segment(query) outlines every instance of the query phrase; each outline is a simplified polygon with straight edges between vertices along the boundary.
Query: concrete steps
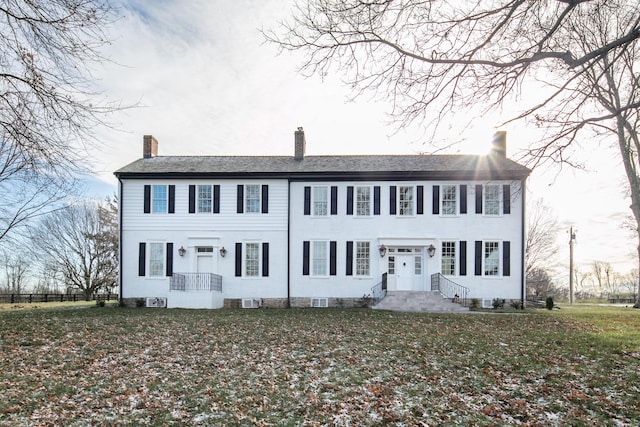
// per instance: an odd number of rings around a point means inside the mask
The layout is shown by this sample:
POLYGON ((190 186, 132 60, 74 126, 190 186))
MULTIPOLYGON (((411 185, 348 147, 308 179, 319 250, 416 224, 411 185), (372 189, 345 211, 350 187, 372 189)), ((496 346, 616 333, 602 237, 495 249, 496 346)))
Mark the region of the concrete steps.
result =
POLYGON ((376 305, 372 307, 373 309, 408 312, 442 312, 446 313, 469 312, 468 308, 444 298, 439 292, 405 291, 388 291, 386 297, 376 305))

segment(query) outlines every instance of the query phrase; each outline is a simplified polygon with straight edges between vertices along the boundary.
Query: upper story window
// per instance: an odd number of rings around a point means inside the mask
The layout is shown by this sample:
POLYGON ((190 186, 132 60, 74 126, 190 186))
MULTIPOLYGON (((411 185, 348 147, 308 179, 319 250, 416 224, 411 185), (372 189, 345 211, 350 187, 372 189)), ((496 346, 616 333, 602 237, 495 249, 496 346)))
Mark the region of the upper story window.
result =
POLYGON ((269 186, 267 185, 249 184, 243 185, 241 184, 237 186, 237 213, 268 213, 268 202, 269 186))
POLYGON ((211 185, 197 185, 197 213, 211 213, 213 210, 213 194, 211 185))
POLYGON ((328 187, 324 186, 318 186, 313 188, 312 196, 313 216, 328 216, 328 187))
POLYGON ((441 215, 457 215, 457 186, 453 185, 442 185, 442 200, 441 202, 442 206, 441 215))
POLYGON ((501 191, 502 187, 500 185, 492 184, 487 184, 484 188, 484 213, 487 215, 500 215, 501 191))
POLYGON ((456 275, 456 246, 455 242, 449 241, 447 242, 442 242, 441 261, 441 273, 444 275, 456 275))
POLYGON ((260 185, 245 185, 245 213, 260 213, 260 185))
POLYGON ((398 214, 402 216, 409 216, 414 215, 414 186, 399 186, 398 189, 399 193, 398 200, 398 214))
POLYGON ((356 195, 356 216, 370 216, 372 211, 371 206, 372 206, 371 187, 367 186, 359 186, 355 187, 356 195))
POLYGON ((166 185, 152 185, 152 213, 167 213, 168 203, 168 194, 166 185))

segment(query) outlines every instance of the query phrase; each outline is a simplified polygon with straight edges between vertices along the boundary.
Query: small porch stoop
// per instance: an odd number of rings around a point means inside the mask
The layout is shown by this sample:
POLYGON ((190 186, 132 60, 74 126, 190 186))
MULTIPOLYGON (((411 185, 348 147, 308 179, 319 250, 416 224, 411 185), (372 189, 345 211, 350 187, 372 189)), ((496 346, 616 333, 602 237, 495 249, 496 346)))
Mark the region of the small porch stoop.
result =
POLYGON ((444 298, 442 294, 438 291, 387 291, 386 296, 377 304, 371 307, 374 309, 409 312, 433 312, 448 313, 469 312, 468 308, 444 298))

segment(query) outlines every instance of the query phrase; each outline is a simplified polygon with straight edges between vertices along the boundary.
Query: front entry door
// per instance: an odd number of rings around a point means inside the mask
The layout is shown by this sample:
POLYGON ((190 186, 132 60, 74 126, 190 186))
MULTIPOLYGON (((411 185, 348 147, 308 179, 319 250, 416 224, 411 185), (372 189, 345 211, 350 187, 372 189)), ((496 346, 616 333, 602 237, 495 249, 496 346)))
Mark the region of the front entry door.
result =
POLYGON ((396 256, 396 290, 413 290, 414 275, 413 256, 409 255, 405 255, 401 256, 396 256))

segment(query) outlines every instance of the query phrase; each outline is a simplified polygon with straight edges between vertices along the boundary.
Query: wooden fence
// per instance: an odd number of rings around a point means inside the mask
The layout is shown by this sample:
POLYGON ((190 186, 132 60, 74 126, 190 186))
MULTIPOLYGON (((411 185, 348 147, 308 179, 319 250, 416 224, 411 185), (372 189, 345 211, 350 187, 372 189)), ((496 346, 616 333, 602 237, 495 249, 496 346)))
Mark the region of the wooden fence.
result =
MULTIPOLYGON (((42 293, 20 294, 8 294, 0 294, 0 303, 47 303, 45 302, 85 301, 85 296, 81 293, 42 293)), ((91 300, 118 301, 118 294, 112 293, 106 294, 95 294, 91 296, 91 300)))

